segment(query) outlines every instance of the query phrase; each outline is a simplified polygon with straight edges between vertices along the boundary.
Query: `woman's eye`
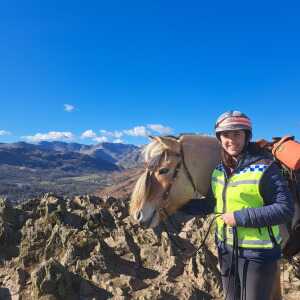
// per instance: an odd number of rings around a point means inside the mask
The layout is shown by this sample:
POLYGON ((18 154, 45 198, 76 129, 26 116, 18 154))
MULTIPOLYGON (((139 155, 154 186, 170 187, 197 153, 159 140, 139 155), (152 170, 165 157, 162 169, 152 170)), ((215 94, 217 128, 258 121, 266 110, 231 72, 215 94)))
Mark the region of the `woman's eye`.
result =
POLYGON ((165 174, 169 172, 169 169, 167 168, 161 168, 160 170, 159 168, 159 173, 160 175, 165 174))

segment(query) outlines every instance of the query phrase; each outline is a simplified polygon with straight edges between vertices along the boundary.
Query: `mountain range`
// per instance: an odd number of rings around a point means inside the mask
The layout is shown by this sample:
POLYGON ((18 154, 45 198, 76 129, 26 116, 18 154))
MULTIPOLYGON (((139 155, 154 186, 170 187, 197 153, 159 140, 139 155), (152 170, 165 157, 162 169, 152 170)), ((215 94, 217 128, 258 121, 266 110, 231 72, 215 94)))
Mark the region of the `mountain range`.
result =
POLYGON ((18 202, 25 198, 32 197, 44 192, 53 191, 65 194, 90 193, 103 186, 106 187, 113 183, 110 179, 113 172, 122 172, 128 169, 137 168, 141 165, 142 161, 141 154, 141 148, 131 144, 111 143, 101 143, 94 145, 88 145, 76 143, 56 142, 44 142, 36 144, 32 144, 24 142, 8 143, 0 143, 0 195, 10 198, 14 201, 18 202))

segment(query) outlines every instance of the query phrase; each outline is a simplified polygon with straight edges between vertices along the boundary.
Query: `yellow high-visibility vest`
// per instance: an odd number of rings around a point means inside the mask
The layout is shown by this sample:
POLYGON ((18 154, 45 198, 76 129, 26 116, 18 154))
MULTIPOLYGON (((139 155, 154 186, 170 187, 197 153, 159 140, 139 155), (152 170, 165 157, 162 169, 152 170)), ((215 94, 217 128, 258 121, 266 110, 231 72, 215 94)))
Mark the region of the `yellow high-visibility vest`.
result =
MULTIPOLYGON (((265 171, 271 163, 269 164, 252 164, 237 173, 234 173, 227 179, 221 164, 213 171, 211 184, 214 196, 216 200, 215 213, 234 212, 246 208, 255 208, 264 206, 264 201, 259 190, 259 183, 265 171)), ((274 248, 274 242, 279 243, 281 242, 281 238, 278 225, 270 226, 256 228, 237 226, 237 232, 238 246, 244 248, 274 248)), ((233 232, 232 227, 225 224, 221 218, 216 218, 217 230, 217 237, 222 241, 226 241, 226 244, 233 245, 233 232)))

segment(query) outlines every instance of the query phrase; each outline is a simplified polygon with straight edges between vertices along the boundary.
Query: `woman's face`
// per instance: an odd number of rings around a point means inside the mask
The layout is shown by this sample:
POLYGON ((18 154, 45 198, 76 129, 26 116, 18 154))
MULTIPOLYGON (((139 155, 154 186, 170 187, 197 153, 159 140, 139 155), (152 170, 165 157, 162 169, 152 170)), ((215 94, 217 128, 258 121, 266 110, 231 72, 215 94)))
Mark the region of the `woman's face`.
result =
POLYGON ((239 155, 242 151, 244 147, 245 143, 246 135, 244 130, 236 130, 232 131, 226 131, 221 133, 220 136, 221 144, 224 150, 230 155, 235 157, 239 155))

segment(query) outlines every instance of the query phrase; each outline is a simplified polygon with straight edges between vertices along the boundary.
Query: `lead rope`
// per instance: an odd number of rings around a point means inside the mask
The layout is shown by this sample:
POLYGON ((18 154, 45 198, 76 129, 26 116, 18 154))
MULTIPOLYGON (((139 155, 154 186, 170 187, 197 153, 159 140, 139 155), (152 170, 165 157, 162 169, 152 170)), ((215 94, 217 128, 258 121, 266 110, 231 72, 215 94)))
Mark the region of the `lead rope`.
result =
POLYGON ((234 279, 234 300, 237 300, 236 281, 236 276, 238 276, 238 243, 237 228, 235 227, 233 227, 234 243, 234 252, 235 262, 234 279))
POLYGON ((247 276, 249 261, 250 260, 246 260, 243 267, 243 276, 242 280, 243 283, 242 298, 241 300, 247 299, 246 296, 246 290, 247 276))
MULTIPOLYGON (((226 290, 225 299, 226 300, 228 296, 229 292, 229 287, 233 277, 234 283, 234 290, 233 288, 234 296, 234 300, 238 299, 236 288, 236 277, 238 273, 238 240, 237 231, 236 227, 233 227, 233 249, 231 258, 230 269, 228 275, 229 277, 226 290), (230 276, 233 269, 234 266, 234 271, 233 276, 230 276)), ((189 257, 190 258, 195 256, 204 247, 212 226, 216 219, 222 215, 222 213, 215 213, 214 217, 210 222, 207 230, 203 239, 201 243, 195 250, 189 257)), ((166 231, 169 238, 180 251, 183 252, 186 250, 185 248, 180 246, 179 244, 173 236, 168 229, 167 224, 164 220, 163 225, 166 231)), ((245 288, 242 293, 242 299, 240 300, 246 299, 246 285, 244 281, 245 288)), ((166 210, 163 207, 162 210, 169 220, 170 217, 166 210)), ((178 237, 178 231, 172 220, 171 224, 175 229, 178 237)), ((244 277, 246 282, 246 274, 243 274, 243 279, 244 277)), ((183 264, 186 262, 182 260, 183 264)))
MULTIPOLYGON (((282 268, 283 266, 282 271, 282 289, 281 287, 282 291, 282 297, 284 293, 285 274, 284 275, 285 267, 285 263, 286 263, 284 259, 283 261, 282 268)), ((280 268, 279 271, 280 273, 280 268)))
MULTIPOLYGON (((228 275, 228 280, 226 289, 225 300, 227 300, 227 298, 229 294, 229 287, 232 279, 234 280, 233 285, 233 292, 234 300, 240 299, 239 298, 238 294, 237 296, 236 285, 236 277, 238 274, 238 243, 237 228, 235 227, 233 227, 233 243, 231 259, 230 267, 228 275), (234 266, 234 271, 232 277, 231 275, 232 271, 234 266)), ((242 296, 241 300, 246 299, 246 291, 243 290, 242 292, 242 296), (242 297, 245 295, 245 298, 242 297)), ((244 279, 244 275, 243 273, 243 277, 244 279)))
MULTIPOLYGON (((196 248, 194 245, 195 250, 190 256, 189 258, 193 257, 203 248, 205 244, 212 227, 212 226, 216 219, 222 215, 221 213, 215 213, 214 217, 212 219, 209 224, 208 228, 202 241, 198 247, 196 248)), ((167 224, 164 220, 163 223, 163 224, 166 230, 167 234, 170 239, 179 250, 183 252, 186 250, 185 248, 180 246, 168 229, 167 224)), ((164 208, 160 209, 162 210, 169 220, 171 220, 171 218, 167 212, 164 208)), ((176 234, 179 235, 179 231, 174 224, 173 220, 171 223, 171 224, 175 229, 176 234)))
POLYGON ((204 248, 205 243, 207 239, 213 224, 216 219, 222 215, 221 213, 216 213, 211 221, 210 221, 208 229, 200 245, 193 254, 192 256, 196 255, 200 250, 203 246, 204 248))

